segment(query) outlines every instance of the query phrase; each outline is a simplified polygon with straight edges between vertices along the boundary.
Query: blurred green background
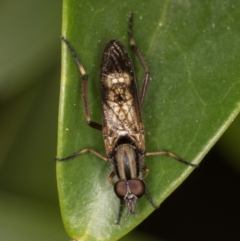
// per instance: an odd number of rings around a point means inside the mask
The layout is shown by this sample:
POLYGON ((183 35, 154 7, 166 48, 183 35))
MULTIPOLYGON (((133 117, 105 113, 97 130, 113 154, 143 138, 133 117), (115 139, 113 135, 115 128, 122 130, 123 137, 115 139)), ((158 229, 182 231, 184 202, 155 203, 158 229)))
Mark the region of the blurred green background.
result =
MULTIPOLYGON (((56 153, 58 105, 60 77, 60 60, 61 8, 62 3, 58 1, 32 1, 26 0, 20 1, 12 0, 10 1, 2 1, 0 5, 0 25, 1 29, 0 58, 1 63, 0 74, 0 194, 0 239, 6 241, 37 240, 69 240, 62 224, 57 195, 55 167, 54 157, 56 153)), ((240 222, 240 193, 239 189, 240 183, 240 147, 240 120, 239 115, 229 128, 203 161, 200 168, 193 173, 180 188, 170 196, 160 209, 155 212, 136 229, 122 240, 166 240, 240 240, 239 226, 240 222)))

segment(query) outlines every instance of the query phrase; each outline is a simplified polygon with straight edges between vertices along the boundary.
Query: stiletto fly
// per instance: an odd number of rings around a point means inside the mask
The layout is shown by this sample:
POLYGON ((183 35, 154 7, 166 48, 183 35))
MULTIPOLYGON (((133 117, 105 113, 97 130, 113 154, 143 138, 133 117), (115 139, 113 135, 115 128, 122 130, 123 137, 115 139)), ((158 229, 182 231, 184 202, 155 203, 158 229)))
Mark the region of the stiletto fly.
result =
POLYGON ((102 125, 91 120, 89 113, 87 90, 88 76, 74 50, 66 38, 60 37, 70 51, 82 77, 82 88, 85 116, 89 126, 102 131, 105 145, 106 157, 92 149, 86 148, 64 158, 56 158, 57 161, 66 161, 87 152, 92 153, 102 160, 111 162, 113 170, 109 177, 109 181, 114 187, 115 194, 120 200, 120 206, 117 220, 117 224, 120 224, 123 208, 124 201, 126 202, 127 212, 127 216, 130 214, 137 214, 136 207, 137 200, 145 194, 148 200, 155 209, 159 207, 154 203, 149 193, 144 181, 149 172, 148 168, 144 163, 144 156, 167 155, 178 161, 196 168, 197 165, 187 162, 171 152, 165 150, 153 152, 146 152, 145 145, 144 127, 141 115, 141 110, 149 81, 150 73, 147 65, 133 38, 133 32, 132 28, 133 16, 131 13, 129 19, 129 36, 130 46, 140 62, 145 72, 142 90, 139 97, 137 82, 132 61, 122 43, 114 39, 110 40, 106 45, 103 51, 100 70, 100 78, 102 102, 103 120, 102 125))

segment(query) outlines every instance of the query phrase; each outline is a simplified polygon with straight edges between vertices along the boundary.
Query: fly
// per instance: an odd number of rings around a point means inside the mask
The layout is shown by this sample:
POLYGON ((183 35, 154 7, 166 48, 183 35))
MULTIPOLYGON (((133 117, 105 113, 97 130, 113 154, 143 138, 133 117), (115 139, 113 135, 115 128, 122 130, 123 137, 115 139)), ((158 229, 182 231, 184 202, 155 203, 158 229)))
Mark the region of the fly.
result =
POLYGON ((66 44, 71 53, 73 58, 79 69, 82 79, 82 88, 85 116, 89 126, 98 130, 102 130, 106 153, 106 157, 91 148, 86 148, 64 158, 56 158, 57 161, 66 161, 87 152, 92 153, 102 160, 111 162, 113 170, 109 176, 109 181, 114 187, 115 194, 120 200, 120 206, 117 220, 117 224, 120 224, 123 208, 124 200, 127 208, 127 213, 126 218, 130 214, 138 214, 136 210, 136 201, 145 194, 148 200, 155 209, 159 208, 154 203, 149 193, 144 181, 150 171, 144 163, 144 156, 167 155, 178 161, 193 167, 198 166, 185 161, 181 158, 171 152, 165 150, 153 152, 146 152, 145 145, 144 127, 141 115, 141 107, 142 107, 150 77, 148 66, 144 59, 133 38, 133 32, 132 28, 133 18, 132 12, 129 17, 129 36, 130 46, 140 62, 145 72, 142 90, 139 97, 135 73, 132 61, 122 43, 114 39, 110 40, 106 45, 103 51, 100 70, 100 79, 102 100, 103 120, 102 125, 91 120, 89 112, 87 90, 88 76, 73 48, 65 37, 61 37, 62 41, 66 44))

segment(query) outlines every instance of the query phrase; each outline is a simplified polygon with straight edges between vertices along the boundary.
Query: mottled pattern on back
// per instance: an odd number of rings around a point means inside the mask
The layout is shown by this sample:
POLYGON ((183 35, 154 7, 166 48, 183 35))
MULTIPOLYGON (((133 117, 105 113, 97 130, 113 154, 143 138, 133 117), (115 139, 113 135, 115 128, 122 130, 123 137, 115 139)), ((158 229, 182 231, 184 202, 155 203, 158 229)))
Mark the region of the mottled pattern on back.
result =
POLYGON ((115 40, 111 40, 106 46, 103 55, 101 70, 101 78, 102 94, 104 118, 103 123, 103 132, 106 150, 109 155, 115 146, 117 141, 121 138, 127 138, 133 142, 138 148, 142 149, 141 143, 143 140, 144 131, 140 112, 139 101, 137 93, 137 87, 132 63, 130 57, 121 43, 115 40))

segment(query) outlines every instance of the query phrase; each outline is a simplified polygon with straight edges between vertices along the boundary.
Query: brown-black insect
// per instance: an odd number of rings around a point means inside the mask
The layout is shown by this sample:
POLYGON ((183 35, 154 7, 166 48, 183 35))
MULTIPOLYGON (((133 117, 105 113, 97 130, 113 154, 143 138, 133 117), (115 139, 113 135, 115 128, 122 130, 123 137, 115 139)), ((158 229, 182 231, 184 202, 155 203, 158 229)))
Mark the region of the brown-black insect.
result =
POLYGON ((130 14, 129 21, 129 36, 130 46, 140 62, 145 72, 145 75, 140 96, 138 93, 138 86, 132 61, 122 43, 114 39, 110 40, 106 45, 103 51, 100 69, 100 78, 102 102, 103 124, 99 124, 91 120, 89 113, 87 90, 88 76, 75 52, 70 44, 65 37, 61 37, 62 41, 66 44, 72 55, 74 60, 78 67, 82 78, 82 90, 85 115, 88 125, 98 130, 102 131, 105 145, 106 157, 90 148, 86 148, 64 158, 56 158, 57 161, 66 161, 87 152, 92 153, 102 160, 111 162, 113 170, 109 177, 109 182, 113 184, 115 193, 120 200, 120 206, 117 220, 117 224, 120 224, 123 208, 124 201, 126 202, 127 212, 127 216, 130 214, 137 214, 136 207, 137 199, 142 197, 145 194, 148 200, 154 208, 159 208, 154 203, 145 184, 144 179, 148 175, 149 171, 144 162, 144 156, 163 155, 167 155, 185 164, 196 167, 196 165, 187 162, 171 152, 165 150, 153 152, 146 152, 145 145, 144 127, 141 115, 141 109, 145 96, 149 80, 150 73, 147 65, 133 38, 132 24, 134 15, 130 14))

